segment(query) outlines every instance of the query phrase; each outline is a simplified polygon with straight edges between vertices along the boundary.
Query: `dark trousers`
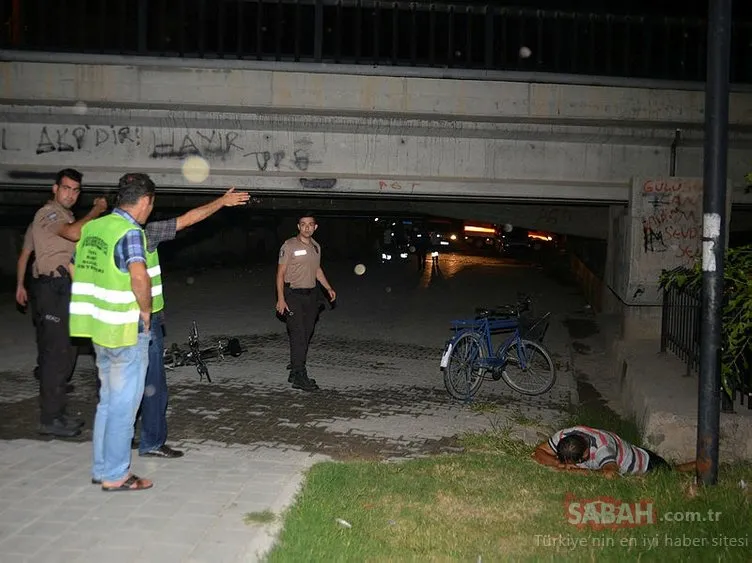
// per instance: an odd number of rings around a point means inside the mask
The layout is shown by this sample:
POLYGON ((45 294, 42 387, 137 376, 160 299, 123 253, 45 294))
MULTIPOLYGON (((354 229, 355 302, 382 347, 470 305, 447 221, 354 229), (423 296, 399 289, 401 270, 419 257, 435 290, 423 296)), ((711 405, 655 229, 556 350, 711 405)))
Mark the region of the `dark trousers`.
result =
POLYGON ((648 465, 646 469, 646 472, 657 470, 671 470, 672 468, 670 464, 663 458, 653 451, 643 447, 643 448, 648 454, 649 458, 648 465))
POLYGON ((69 306, 71 294, 71 280, 66 277, 50 277, 40 276, 34 283, 34 291, 38 318, 37 342, 38 350, 38 371, 40 383, 40 420, 42 424, 50 424, 56 418, 64 414, 67 402, 66 387, 75 367, 77 356, 77 348, 72 344, 69 334, 69 306))
POLYGON ((150 329, 151 337, 149 344, 149 363, 145 380, 144 394, 141 403, 141 430, 139 446, 139 452, 144 453, 159 448, 165 444, 167 437, 167 424, 166 413, 168 401, 168 392, 164 362, 164 333, 161 319, 157 316, 153 316, 150 329))
POLYGON ((319 306, 316 288, 308 290, 296 290, 286 287, 284 291, 285 300, 292 314, 287 316, 286 321, 290 344, 290 360, 292 374, 300 373, 305 370, 308 348, 319 312, 319 306))

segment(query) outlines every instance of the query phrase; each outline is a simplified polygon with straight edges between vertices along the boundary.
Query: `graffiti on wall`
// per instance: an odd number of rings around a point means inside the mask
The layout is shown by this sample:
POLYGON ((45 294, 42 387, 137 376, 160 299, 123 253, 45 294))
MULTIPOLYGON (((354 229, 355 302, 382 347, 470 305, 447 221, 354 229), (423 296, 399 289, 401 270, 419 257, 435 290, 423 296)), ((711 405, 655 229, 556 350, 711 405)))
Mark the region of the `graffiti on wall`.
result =
POLYGON ((701 253, 700 249, 702 222, 702 183, 698 180, 667 179, 669 180, 647 180, 642 183, 641 199, 642 251, 648 254, 661 253, 663 259, 678 266, 692 267, 701 253))
POLYGON ((263 172, 281 170, 307 171, 314 162, 311 158, 311 141, 305 138, 294 139, 291 143, 281 144, 269 134, 237 130, 207 129, 148 128, 124 126, 77 126, 44 125, 40 126, 27 126, 23 133, 11 127, 0 128, 0 152, 29 152, 39 156, 61 153, 86 153, 92 155, 112 155, 114 151, 134 151, 150 159, 172 159, 181 160, 189 156, 200 156, 210 161, 243 160, 244 164, 263 172))

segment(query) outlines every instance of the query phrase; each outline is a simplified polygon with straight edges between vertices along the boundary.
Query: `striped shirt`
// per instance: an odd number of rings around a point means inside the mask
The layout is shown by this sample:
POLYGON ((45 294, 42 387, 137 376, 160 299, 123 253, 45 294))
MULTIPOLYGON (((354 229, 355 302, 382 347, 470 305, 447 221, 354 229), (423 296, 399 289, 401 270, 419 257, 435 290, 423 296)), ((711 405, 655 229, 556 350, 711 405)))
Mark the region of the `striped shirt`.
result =
POLYGON ((576 465, 581 468, 595 470, 601 469, 610 462, 616 463, 620 474, 642 475, 647 471, 649 456, 648 452, 624 440, 614 433, 585 426, 576 426, 558 431, 549 440, 549 445, 555 453, 559 441, 566 436, 573 434, 578 434, 586 439, 590 446, 589 458, 585 461, 576 465))

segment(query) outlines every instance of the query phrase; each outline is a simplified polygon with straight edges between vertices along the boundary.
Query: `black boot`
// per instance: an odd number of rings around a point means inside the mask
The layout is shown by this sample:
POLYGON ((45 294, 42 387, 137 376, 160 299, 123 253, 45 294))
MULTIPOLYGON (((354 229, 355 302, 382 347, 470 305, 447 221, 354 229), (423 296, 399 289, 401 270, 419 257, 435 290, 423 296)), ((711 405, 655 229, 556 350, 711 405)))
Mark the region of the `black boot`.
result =
POLYGON ((50 435, 58 437, 73 437, 78 436, 81 432, 80 427, 74 427, 66 425, 65 421, 60 418, 56 418, 50 424, 40 424, 38 431, 39 434, 44 435, 50 435))
POLYGON ((316 390, 320 389, 315 379, 309 378, 306 368, 303 368, 303 376, 316 390))
MULTIPOLYGON (((311 379, 308 377, 307 370, 305 367, 303 370, 303 374, 305 379, 312 383, 315 388, 318 389, 320 388, 317 384, 315 379, 311 379)), ((290 373, 288 377, 288 381, 289 383, 293 383, 294 379, 292 370, 290 373)), ((291 364, 288 364, 286 369, 291 370, 291 364)))
POLYGON ((314 391, 319 388, 310 380, 306 377, 304 372, 297 372, 291 372, 290 378, 292 381, 292 387, 295 389, 300 389, 306 391, 314 391))

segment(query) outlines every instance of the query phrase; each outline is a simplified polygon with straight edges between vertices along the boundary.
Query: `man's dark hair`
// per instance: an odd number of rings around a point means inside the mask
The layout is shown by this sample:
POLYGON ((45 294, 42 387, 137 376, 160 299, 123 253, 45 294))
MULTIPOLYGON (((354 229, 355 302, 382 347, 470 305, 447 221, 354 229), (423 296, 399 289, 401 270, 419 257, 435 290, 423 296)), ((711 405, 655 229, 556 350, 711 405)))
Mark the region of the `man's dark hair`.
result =
POLYGON ((561 439, 557 446, 557 457, 561 463, 579 463, 583 461, 584 454, 589 448, 587 439, 583 436, 578 434, 569 434, 561 439))
POLYGON ((309 217, 313 219, 315 224, 316 222, 317 224, 317 219, 315 213, 312 211, 304 211, 298 215, 298 220, 297 218, 298 224, 301 220, 301 219, 309 217))
POLYGON ((153 198, 155 194, 155 185, 148 175, 143 173, 127 173, 120 178, 118 186, 118 191, 115 205, 119 207, 124 206, 135 205, 141 197, 146 196, 153 198))
POLYGON ((75 182, 81 184, 83 176, 82 173, 72 168, 67 168, 59 171, 56 175, 55 184, 60 185, 62 181, 66 177, 75 182))

